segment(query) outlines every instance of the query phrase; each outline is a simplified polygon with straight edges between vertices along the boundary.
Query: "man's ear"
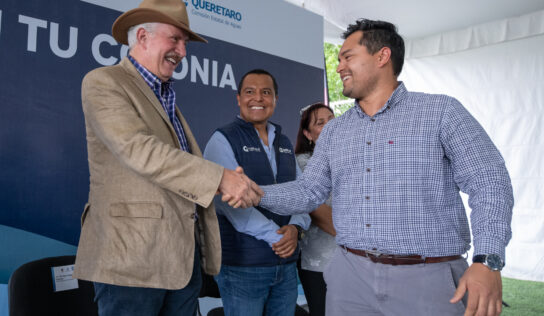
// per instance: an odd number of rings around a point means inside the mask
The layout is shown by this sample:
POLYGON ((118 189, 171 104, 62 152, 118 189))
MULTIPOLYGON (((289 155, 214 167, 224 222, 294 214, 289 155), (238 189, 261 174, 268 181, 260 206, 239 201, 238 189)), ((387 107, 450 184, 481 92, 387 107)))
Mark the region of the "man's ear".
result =
POLYGON ((145 48, 146 48, 146 41, 149 36, 149 33, 142 27, 136 31, 136 36, 137 42, 145 48))
POLYGON ((387 63, 391 58, 391 49, 388 47, 382 47, 377 53, 378 66, 381 67, 382 67, 387 64, 387 63))
POLYGON ((236 96, 238 105, 240 108, 240 95, 238 94, 236 96))

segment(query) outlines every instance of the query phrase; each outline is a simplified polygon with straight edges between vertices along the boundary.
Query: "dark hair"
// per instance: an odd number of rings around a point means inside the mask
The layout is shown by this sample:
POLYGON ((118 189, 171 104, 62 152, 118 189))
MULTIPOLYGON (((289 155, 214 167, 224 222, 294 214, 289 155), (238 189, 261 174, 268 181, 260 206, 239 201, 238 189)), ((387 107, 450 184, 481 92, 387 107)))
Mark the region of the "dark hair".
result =
POLYGON ((305 130, 309 130, 309 128, 311 121, 318 109, 322 108, 326 108, 334 114, 333 110, 327 105, 323 103, 316 103, 301 109, 301 116, 299 128, 297 136, 295 150, 295 154, 309 153, 307 152, 313 153, 315 143, 311 143, 306 137, 303 132, 305 130))
POLYGON ((248 75, 253 74, 267 75, 270 76, 273 82, 274 91, 276 96, 278 95, 278 86, 274 76, 267 71, 262 69, 253 69, 244 74, 239 82, 237 92, 238 95, 240 95, 242 86, 245 79, 248 75))
POLYGON ((350 24, 347 29, 342 35, 342 39, 346 39, 352 34, 358 31, 363 31, 359 44, 363 45, 367 48, 368 52, 372 55, 379 51, 381 48, 386 47, 390 48, 391 52, 391 57, 394 74, 397 76, 401 73, 403 67, 405 51, 404 42, 402 38, 397 32, 397 27, 391 23, 383 21, 376 21, 365 19, 358 19, 355 24, 350 24))

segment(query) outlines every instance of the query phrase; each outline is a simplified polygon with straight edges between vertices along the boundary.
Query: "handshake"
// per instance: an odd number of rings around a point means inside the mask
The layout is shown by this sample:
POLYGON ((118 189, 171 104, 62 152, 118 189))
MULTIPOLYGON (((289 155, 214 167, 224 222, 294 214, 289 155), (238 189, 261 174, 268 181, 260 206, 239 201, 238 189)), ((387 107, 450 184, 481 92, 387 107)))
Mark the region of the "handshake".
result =
POLYGON ((242 167, 238 166, 235 171, 225 168, 223 174, 220 184, 218 188, 218 193, 222 194, 222 201, 228 203, 231 207, 238 208, 245 208, 258 205, 264 193, 258 185, 244 174, 242 167))

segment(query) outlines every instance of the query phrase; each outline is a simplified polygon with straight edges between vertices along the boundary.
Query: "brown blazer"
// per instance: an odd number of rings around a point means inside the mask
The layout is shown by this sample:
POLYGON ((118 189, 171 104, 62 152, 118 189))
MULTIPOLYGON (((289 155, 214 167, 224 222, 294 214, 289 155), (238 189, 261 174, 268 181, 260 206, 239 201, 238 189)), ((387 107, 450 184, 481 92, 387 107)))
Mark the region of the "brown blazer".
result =
POLYGON ((183 116, 177 111, 191 149, 191 154, 180 150, 180 145, 170 121, 157 98, 129 60, 125 57, 118 65, 96 69, 86 74, 82 84, 82 102, 85 115, 90 182, 89 201, 82 214, 82 227, 74 273, 75 278, 125 286, 177 289, 184 288, 192 275, 195 242, 194 205, 198 211, 198 220, 202 267, 208 274, 217 274, 220 268, 221 252, 217 219, 212 201, 221 180, 223 167, 202 158, 201 152, 183 116))

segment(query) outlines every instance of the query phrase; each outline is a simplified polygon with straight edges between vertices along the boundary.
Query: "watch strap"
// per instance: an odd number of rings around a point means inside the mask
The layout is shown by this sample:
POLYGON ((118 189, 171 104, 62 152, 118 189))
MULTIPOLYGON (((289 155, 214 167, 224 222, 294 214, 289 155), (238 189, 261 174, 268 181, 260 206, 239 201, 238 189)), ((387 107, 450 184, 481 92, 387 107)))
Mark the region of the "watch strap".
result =
POLYGON ((483 255, 477 255, 473 256, 473 260, 472 258, 473 263, 481 263, 488 267, 490 269, 494 271, 501 271, 504 266, 504 263, 502 259, 498 255, 494 254, 487 254, 483 255))
POLYGON ((296 224, 293 224, 297 230, 297 240, 301 240, 303 236, 303 230, 301 226, 296 224))

